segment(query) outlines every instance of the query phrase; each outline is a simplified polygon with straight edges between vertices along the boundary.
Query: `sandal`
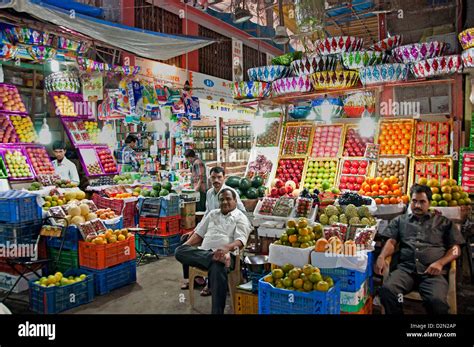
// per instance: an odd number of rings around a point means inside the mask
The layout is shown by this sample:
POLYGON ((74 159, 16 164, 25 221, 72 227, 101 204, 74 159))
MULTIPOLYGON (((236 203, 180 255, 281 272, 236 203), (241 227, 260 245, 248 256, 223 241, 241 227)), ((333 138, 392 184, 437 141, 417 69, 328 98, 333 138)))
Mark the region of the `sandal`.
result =
POLYGON ((208 296, 212 295, 212 294, 209 288, 207 286, 201 290, 200 295, 201 296, 205 297, 208 296))

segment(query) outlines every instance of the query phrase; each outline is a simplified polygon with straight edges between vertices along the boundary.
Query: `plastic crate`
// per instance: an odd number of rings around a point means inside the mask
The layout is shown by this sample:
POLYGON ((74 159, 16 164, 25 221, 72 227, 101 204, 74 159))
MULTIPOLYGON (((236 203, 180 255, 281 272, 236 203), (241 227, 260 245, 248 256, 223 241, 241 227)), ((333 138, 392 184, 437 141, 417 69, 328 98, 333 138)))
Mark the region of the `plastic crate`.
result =
POLYGON ((149 217, 141 217, 139 221, 139 227, 149 229, 149 234, 157 235, 162 236, 168 236, 178 234, 180 233, 180 216, 173 216, 171 217, 163 217, 159 218, 149 217))
POLYGON ((372 314, 373 312, 373 299, 370 295, 366 300, 365 305, 359 310, 355 312, 347 312, 341 311, 341 314, 351 314, 355 315, 366 314, 372 314))
MULTIPOLYGON (((174 244, 180 243, 181 234, 177 234, 176 235, 168 236, 148 235, 144 236, 145 240, 151 245, 158 246, 162 246, 167 247, 174 244)), ((142 247, 146 246, 142 239, 142 247)))
POLYGON ((42 219, 42 211, 41 207, 37 202, 37 196, 26 192, 14 190, 10 190, 6 192, 0 193, 0 221, 10 223, 23 223, 33 221, 37 221, 42 219))
POLYGON ((336 279, 340 280, 341 284, 341 291, 353 292, 358 290, 361 286, 372 274, 372 252, 368 252, 368 259, 366 271, 364 272, 343 268, 320 268, 321 274, 324 276, 329 276, 336 280, 336 279))
POLYGON ((81 272, 83 269, 86 273, 90 273, 94 275, 94 279, 95 295, 103 295, 108 293, 113 290, 135 282, 136 282, 136 262, 134 260, 106 269, 101 270, 97 270, 86 268, 81 268, 81 272))
MULTIPOLYGON (((92 275, 88 275, 83 281, 64 286, 44 287, 34 283, 34 280, 30 281, 30 309, 35 312, 46 314, 53 314, 65 311, 70 309, 93 301, 94 297, 94 280, 92 275)), ((77 270, 65 273, 64 276, 78 276, 84 273, 77 270)))
POLYGON ((236 291, 235 295, 234 306, 235 314, 259 314, 258 307, 258 294, 249 293, 241 291, 236 291))
POLYGON ((266 276, 268 273, 269 272, 258 273, 249 271, 248 273, 248 277, 249 279, 252 283, 252 292, 256 293, 257 291, 258 293, 258 283, 261 278, 266 276))
POLYGON ((140 216, 149 217, 163 217, 180 216, 179 195, 170 195, 166 197, 152 198, 147 198, 142 202, 140 210, 140 216))
POLYGON ((265 282, 262 277, 259 281, 259 290, 258 294, 259 308, 259 314, 340 314, 340 281, 334 281, 334 286, 330 288, 327 292, 316 291, 306 292, 291 291, 274 287, 269 283, 265 282))
POLYGON ((0 244, 7 245, 7 242, 11 244, 34 244, 37 242, 38 238, 42 225, 42 220, 35 220, 37 221, 32 221, 20 223, 0 223, 0 244))
POLYGON ((114 243, 102 245, 96 245, 89 242, 79 241, 79 263, 81 267, 86 267, 94 269, 103 269, 107 268, 132 260, 136 259, 135 240, 134 234, 132 236, 123 241, 119 241, 114 243))
POLYGON ((96 193, 94 193, 92 197, 93 202, 94 202, 98 209, 104 209, 109 208, 118 216, 122 215, 122 212, 124 208, 124 200, 105 198, 107 197, 103 197, 96 193))
POLYGON ((49 258, 52 260, 49 265, 49 273, 53 273, 59 271, 64 273, 71 270, 79 268, 79 264, 78 251, 76 250, 61 250, 59 260, 57 260, 59 251, 59 249, 53 248, 48 248, 49 258))
MULTIPOLYGON (((82 236, 79 230, 76 226, 69 226, 66 230, 64 238, 63 250, 73 250, 78 251, 78 243, 82 236)), ((47 243, 48 247, 59 248, 61 247, 62 239, 61 237, 47 237, 47 243)))
POLYGON ((115 219, 111 220, 102 220, 106 228, 114 230, 122 229, 123 227, 123 217, 119 217, 121 218, 115 218, 115 219), (116 221, 114 220, 116 219, 116 221))

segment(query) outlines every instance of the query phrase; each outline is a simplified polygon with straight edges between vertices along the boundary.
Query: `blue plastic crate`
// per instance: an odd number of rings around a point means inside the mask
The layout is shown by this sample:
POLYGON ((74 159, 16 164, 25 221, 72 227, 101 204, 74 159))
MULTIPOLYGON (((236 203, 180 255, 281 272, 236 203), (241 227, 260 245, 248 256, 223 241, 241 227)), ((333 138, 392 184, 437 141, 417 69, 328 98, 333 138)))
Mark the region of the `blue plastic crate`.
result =
POLYGON ((168 217, 178 215, 180 215, 179 198, 179 196, 173 195, 170 196, 166 198, 163 198, 161 202, 160 217, 168 217))
POLYGON ((121 216, 116 223, 112 223, 108 220, 102 220, 106 228, 114 230, 121 229, 123 228, 123 217, 121 216))
POLYGON ((92 273, 94 277, 95 295, 103 295, 108 293, 113 290, 135 282, 136 282, 136 261, 132 260, 113 267, 101 270, 92 269, 83 267, 80 268, 80 271, 84 271, 87 273, 92 273))
POLYGON ((340 281, 334 281, 334 285, 326 292, 317 291, 305 292, 292 291, 273 287, 270 283, 265 282, 262 277, 259 281, 258 300, 259 314, 340 314, 340 281))
MULTIPOLYGON (((161 246, 167 247, 173 244, 180 243, 181 234, 177 234, 175 235, 170 236, 166 236, 150 235, 144 236, 144 238, 150 245, 161 246)), ((142 247, 146 246, 146 244, 141 239, 142 247)))
POLYGON ((179 195, 170 195, 166 197, 152 198, 145 198, 139 202, 139 207, 140 215, 146 217, 168 217, 173 216, 180 215, 179 199, 179 195))
POLYGON ((174 256, 176 248, 180 246, 180 243, 171 244, 168 246, 152 245, 148 246, 143 243, 141 244, 142 250, 142 251, 151 253, 151 249, 155 251, 156 254, 163 256, 174 256))
POLYGON ((268 274, 268 272, 264 272, 260 273, 248 271, 248 277, 249 279, 252 283, 252 292, 256 293, 257 291, 258 293, 258 284, 260 279, 268 274))
POLYGON ((5 222, 12 223, 36 221, 42 219, 42 207, 38 204, 36 195, 21 191, 15 190, 11 190, 6 192, 0 193, 0 221, 5 222))
MULTIPOLYGON (((86 280, 65 286, 43 287, 34 283, 35 280, 29 282, 30 292, 30 309, 35 312, 45 314, 53 314, 65 311, 70 309, 93 301, 94 297, 94 282, 93 275, 87 274, 86 280)), ((65 273, 64 276, 78 276, 84 273, 79 270, 74 270, 65 273)))
POLYGON ((321 274, 325 276, 329 276, 336 280, 336 279, 340 280, 341 284, 341 291, 352 292, 357 291, 364 282, 368 278, 372 275, 372 260, 373 256, 371 251, 368 254, 368 259, 366 271, 364 272, 343 268, 335 268, 331 269, 327 268, 320 268, 321 274))
MULTIPOLYGON (((63 250, 73 250, 78 251, 78 241, 82 239, 82 235, 79 230, 76 226, 69 226, 66 230, 64 238, 63 250)), ((47 243, 48 247, 56 248, 59 249, 61 245, 62 238, 52 237, 47 237, 47 243)))
POLYGON ((42 225, 42 220, 38 220, 34 221, 19 223, 4 223, 0 222, 0 244, 5 245, 9 242, 11 244, 36 244, 42 225))

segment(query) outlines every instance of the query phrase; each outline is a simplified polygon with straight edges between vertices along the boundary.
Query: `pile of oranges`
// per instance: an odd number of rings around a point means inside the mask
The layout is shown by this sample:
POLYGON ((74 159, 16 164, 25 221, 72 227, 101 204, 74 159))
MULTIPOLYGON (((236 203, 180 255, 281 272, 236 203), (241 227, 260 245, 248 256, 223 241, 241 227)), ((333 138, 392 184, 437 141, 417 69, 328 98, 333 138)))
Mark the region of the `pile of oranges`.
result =
POLYGON ((374 197, 375 202, 378 204, 397 204, 401 202, 408 203, 408 196, 404 195, 403 194, 402 188, 398 182, 398 177, 392 176, 387 178, 379 177, 367 177, 364 183, 363 183, 359 192, 360 195, 374 197))
POLYGON ((380 152, 383 155, 408 155, 410 151, 411 146, 412 130, 412 124, 407 122, 403 122, 397 123, 391 122, 389 123, 382 123, 380 126, 379 144, 381 145, 380 152))

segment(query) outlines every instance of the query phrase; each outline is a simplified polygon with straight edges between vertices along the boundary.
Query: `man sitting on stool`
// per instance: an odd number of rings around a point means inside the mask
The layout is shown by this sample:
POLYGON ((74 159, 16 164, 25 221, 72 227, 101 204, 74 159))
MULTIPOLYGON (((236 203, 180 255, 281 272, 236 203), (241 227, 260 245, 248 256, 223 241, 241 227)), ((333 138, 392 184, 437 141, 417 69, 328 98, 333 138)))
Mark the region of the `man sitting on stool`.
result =
POLYGON ((375 273, 381 275, 385 264, 385 259, 393 254, 398 243, 400 251, 400 259, 397 269, 390 273, 388 280, 384 283, 380 290, 380 298, 387 314, 403 314, 402 306, 403 296, 417 287, 428 312, 432 314, 447 314, 449 309, 447 301, 448 283, 444 276, 451 261, 459 257, 460 253, 459 245, 464 243, 462 236, 449 219, 440 215, 430 213, 429 209, 432 198, 432 192, 429 187, 416 184, 410 188, 411 200, 411 212, 394 218, 381 235, 389 238, 384 247, 374 266, 375 273))
POLYGON ((237 196, 235 191, 225 188, 219 192, 220 209, 214 210, 207 214, 198 226, 192 236, 181 246, 176 249, 175 255, 177 260, 183 264, 199 268, 208 271, 212 295, 212 314, 223 314, 225 306, 227 291, 227 272, 236 258, 229 252, 242 249, 245 245, 252 229, 252 227, 245 214, 236 208, 237 202, 237 196))

